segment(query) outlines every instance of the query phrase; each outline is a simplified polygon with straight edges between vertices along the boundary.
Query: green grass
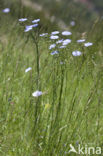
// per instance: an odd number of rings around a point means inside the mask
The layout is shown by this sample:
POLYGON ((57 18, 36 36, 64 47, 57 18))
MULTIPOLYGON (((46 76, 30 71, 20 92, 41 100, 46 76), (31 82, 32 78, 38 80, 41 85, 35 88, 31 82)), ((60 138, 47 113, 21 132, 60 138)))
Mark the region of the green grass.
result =
MULTIPOLYGON (((0 128, 0 156, 56 156, 60 155, 62 156, 70 150, 69 144, 73 144, 77 148, 78 144, 84 145, 89 143, 93 143, 93 147, 98 146, 102 147, 103 143, 103 106, 102 108, 103 100, 102 91, 103 87, 102 83, 103 79, 103 62, 102 64, 103 56, 102 34, 103 21, 97 20, 91 30, 86 33, 84 37, 89 41, 94 43, 94 45, 87 48, 82 45, 84 44, 77 44, 75 40, 80 38, 83 34, 74 33, 70 38, 72 38, 72 43, 68 45, 66 49, 58 50, 61 52, 57 55, 51 56, 48 47, 52 43, 49 38, 38 38, 35 41, 34 37, 38 36, 38 32, 42 33, 42 32, 46 31, 45 23, 43 27, 43 19, 39 27, 30 32, 24 33, 24 24, 19 24, 17 15, 12 16, 12 14, 5 15, 1 13, 0 35, 0 128), (33 97, 32 93, 38 89, 41 90, 44 94, 37 98, 33 97), (83 52, 83 56, 77 57, 72 56, 72 51, 79 50, 83 52), (28 67, 32 67, 32 70, 27 73, 24 72, 28 67), (60 64, 61 60, 64 64, 60 64), (36 47, 38 47, 38 53, 36 47)), ((25 15, 28 15, 29 20, 28 25, 35 16, 39 17, 39 15, 34 14, 30 14, 30 16, 26 10, 25 15)), ((58 27, 51 27, 48 24, 48 32, 58 27)), ((75 155, 71 153, 71 156, 75 155)))

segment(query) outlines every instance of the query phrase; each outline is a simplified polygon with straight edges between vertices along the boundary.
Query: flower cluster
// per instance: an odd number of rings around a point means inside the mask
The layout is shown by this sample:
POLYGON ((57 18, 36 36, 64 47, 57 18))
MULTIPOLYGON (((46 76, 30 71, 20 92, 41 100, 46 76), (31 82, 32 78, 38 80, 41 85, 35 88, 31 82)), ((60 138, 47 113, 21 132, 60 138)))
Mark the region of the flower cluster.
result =
MULTIPOLYGON (((36 27, 38 27, 39 24, 37 23, 41 20, 40 19, 36 19, 31 22, 34 24, 30 25, 26 25, 25 28, 24 32, 27 32, 31 30, 36 27)), ((19 22, 24 22, 28 20, 27 18, 23 18, 19 19, 19 22)))
MULTIPOLYGON (((53 43, 49 46, 49 50, 50 50, 54 49, 55 50, 49 53, 52 55, 57 55, 59 54, 59 50, 58 52, 57 48, 62 49, 66 48, 72 41, 70 38, 67 38, 72 35, 72 32, 65 30, 67 31, 63 31, 61 32, 56 30, 56 31, 51 32, 50 36, 48 33, 42 33, 38 35, 41 37, 43 37, 48 36, 50 40, 53 43), (61 37, 62 35, 62 39, 61 37)), ((39 25, 40 19, 35 19, 31 21, 31 25, 25 25, 25 27, 24 32, 28 32, 34 28, 38 27, 39 25)), ((78 39, 76 42, 80 44, 81 43, 82 45, 82 42, 84 46, 87 47, 91 46, 94 44, 90 42, 86 42, 85 44, 86 39, 82 38, 84 39, 78 39)), ((78 50, 74 50, 72 53, 73 56, 76 57, 80 56, 84 53, 78 50)), ((44 94, 42 91, 36 90, 38 91, 33 92, 32 95, 34 97, 38 97, 44 94)), ((21 23, 28 21, 28 19, 26 18, 21 18, 17 20, 21 23)), ((8 13, 10 12, 10 8, 6 8, 1 11, 4 13, 8 13)), ((27 67, 29 68, 25 69, 25 73, 27 73, 33 69, 31 67, 27 67)), ((71 26, 75 26, 75 21, 71 21, 70 24, 71 26)), ((61 61, 60 62, 61 65, 65 64, 65 62, 61 61)))

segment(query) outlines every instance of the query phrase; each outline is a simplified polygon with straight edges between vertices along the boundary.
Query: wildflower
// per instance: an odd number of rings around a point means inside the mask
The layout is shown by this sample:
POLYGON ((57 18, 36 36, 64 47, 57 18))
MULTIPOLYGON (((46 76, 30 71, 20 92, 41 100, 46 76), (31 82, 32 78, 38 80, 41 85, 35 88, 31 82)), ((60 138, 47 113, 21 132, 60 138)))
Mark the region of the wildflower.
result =
POLYGON ((63 42, 63 39, 59 40, 55 43, 58 44, 63 42))
POLYGON ((27 18, 23 18, 19 19, 19 22, 23 22, 27 21, 27 18))
POLYGON ((61 46, 58 48, 62 49, 67 47, 66 46, 61 46))
POLYGON ((60 53, 57 51, 54 51, 50 54, 53 55, 60 53))
POLYGON ((78 42, 76 43, 80 43, 85 42, 85 39, 81 39, 76 41, 78 42))
POLYGON ((70 24, 71 26, 75 26, 75 21, 71 21, 70 24))
POLYGON ((56 47, 56 44, 53 44, 49 46, 50 51, 51 49, 56 47))
POLYGON ((25 32, 27 32, 33 29, 32 28, 31 26, 27 26, 24 31, 25 32))
POLYGON ((42 37, 48 35, 48 33, 43 33, 38 36, 42 37))
POLYGON ((51 34, 50 39, 58 39, 60 37, 56 35, 52 35, 51 34))
POLYGON ((30 67, 26 69, 25 72, 26 73, 30 71, 31 70, 33 69, 30 67))
POLYGON ((59 31, 55 31, 50 34, 54 35, 59 34, 59 31))
POLYGON ((80 56, 82 53, 79 51, 73 51, 72 54, 74 56, 80 56))
POLYGON ((62 46, 63 44, 63 46, 68 44, 71 43, 71 39, 65 39, 63 42, 62 46))
POLYGON ((10 11, 10 9, 8 8, 6 8, 1 11, 4 13, 9 13, 10 11))
POLYGON ((36 19, 31 22, 33 23, 37 23, 41 20, 40 19, 36 19))
POLYGON ((36 92, 32 93, 32 96, 37 97, 42 95, 43 94, 42 91, 37 91, 39 90, 35 91, 36 92))
POLYGON ((32 25, 26 25, 25 28, 32 28, 32 25))
POLYGON ((37 27, 38 25, 39 24, 36 24, 27 26, 26 27, 24 31, 24 32, 28 32, 28 31, 32 30, 33 27, 37 27))
POLYGON ((65 36, 72 35, 72 33, 68 31, 63 31, 62 34, 63 35, 65 36))
POLYGON ((37 27, 39 25, 37 24, 34 24, 30 26, 34 27, 37 27))
POLYGON ((94 44, 89 42, 87 43, 85 43, 84 46, 87 47, 92 46, 94 44))

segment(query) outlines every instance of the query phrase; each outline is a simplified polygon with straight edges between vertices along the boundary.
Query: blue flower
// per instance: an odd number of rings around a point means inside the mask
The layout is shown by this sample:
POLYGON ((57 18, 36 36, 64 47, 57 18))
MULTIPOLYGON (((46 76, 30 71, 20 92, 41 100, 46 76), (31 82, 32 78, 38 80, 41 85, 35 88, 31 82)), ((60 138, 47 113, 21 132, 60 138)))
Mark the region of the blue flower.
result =
POLYGON ((25 30, 24 31, 24 32, 28 32, 28 31, 32 30, 32 26, 26 26, 25 30))
POLYGON ((62 34, 63 35, 65 36, 72 35, 72 33, 68 31, 63 31, 62 34))
POLYGON ((30 67, 28 67, 25 71, 26 74, 28 72, 33 69, 30 67))
POLYGON ((38 36, 42 37, 48 35, 48 33, 43 33, 38 36))
POLYGON ((37 27, 39 25, 37 24, 35 24, 30 26, 34 27, 37 27))
POLYGON ((54 51, 50 54, 53 55, 60 53, 57 51, 54 51))
POLYGON ((31 22, 33 23, 37 23, 41 20, 40 19, 36 19, 31 22))
POLYGON ((71 26, 75 26, 75 21, 71 21, 70 24, 71 26))
POLYGON ((62 49, 67 47, 66 46, 61 46, 58 48, 62 49))
POLYGON ((24 32, 28 32, 28 31, 32 30, 33 27, 37 27, 38 25, 39 24, 36 24, 27 26, 26 27, 24 31, 24 32))
POLYGON ((27 21, 27 18, 23 18, 19 19, 19 22, 23 22, 27 21))
POLYGON ((59 31, 55 31, 50 34, 54 35, 59 34, 59 31))
POLYGON ((58 39, 59 37, 60 36, 52 35, 51 34, 50 39, 58 39))
POLYGON ((1 11, 4 13, 9 13, 10 11, 10 9, 8 8, 6 8, 1 11))
POLYGON ((63 41, 63 39, 56 41, 56 44, 62 43, 63 41))
POLYGON ((89 42, 87 43, 85 43, 84 46, 87 47, 92 46, 94 44, 89 42))
POLYGON ((76 43, 80 43, 85 42, 85 39, 81 39, 76 41, 78 42, 76 43))
POLYGON ((64 46, 70 43, 71 43, 71 39, 65 39, 62 44, 64 46))
POLYGON ((83 52, 77 51, 73 51, 72 54, 74 56, 80 56, 82 53, 83 52))
POLYGON ((39 90, 35 91, 36 92, 32 93, 32 96, 37 97, 42 95, 43 94, 42 91, 37 91, 39 90))
POLYGON ((56 44, 51 44, 49 47, 50 51, 51 49, 56 47, 56 44))

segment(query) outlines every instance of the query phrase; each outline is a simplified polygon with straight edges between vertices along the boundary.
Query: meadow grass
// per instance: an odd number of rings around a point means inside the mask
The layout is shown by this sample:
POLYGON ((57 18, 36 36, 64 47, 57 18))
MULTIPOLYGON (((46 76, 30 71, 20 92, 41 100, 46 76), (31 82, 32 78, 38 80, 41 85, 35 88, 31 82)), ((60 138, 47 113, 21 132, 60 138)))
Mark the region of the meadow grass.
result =
MULTIPOLYGON (((69 155, 68 152, 70 148, 69 143, 77 147, 79 143, 82 145, 91 143, 95 146, 103 147, 103 134, 102 136, 103 128, 103 106, 102 108, 103 100, 102 91, 103 87, 102 83, 103 77, 103 65, 102 61, 103 57, 102 32, 103 20, 97 20, 91 30, 84 34, 80 34, 76 33, 71 36, 72 42, 64 49, 54 48, 60 52, 55 55, 51 55, 52 50, 48 49, 51 44, 55 43, 55 41, 50 40, 50 32, 54 27, 46 29, 45 26, 40 25, 29 32, 24 32, 25 23, 19 24, 17 17, 1 13, 0 18, 1 18, 0 31, 0 103, 0 155, 3 156, 49 156, 69 155), (76 43, 76 38, 85 37, 87 41, 93 42, 93 46, 85 48, 83 43, 76 43), (43 95, 34 98, 31 94, 37 90, 43 91, 43 95), (82 55, 76 57, 72 55, 72 51, 80 49, 82 55), (49 34, 47 37, 40 37, 39 34, 47 30, 49 34), (26 73, 25 70, 29 67, 33 69, 26 73)), ((29 24, 33 17, 29 17, 29 24)), ((74 153, 70 153, 71 156, 75 155, 74 153)))

